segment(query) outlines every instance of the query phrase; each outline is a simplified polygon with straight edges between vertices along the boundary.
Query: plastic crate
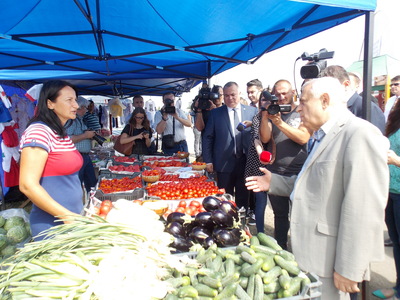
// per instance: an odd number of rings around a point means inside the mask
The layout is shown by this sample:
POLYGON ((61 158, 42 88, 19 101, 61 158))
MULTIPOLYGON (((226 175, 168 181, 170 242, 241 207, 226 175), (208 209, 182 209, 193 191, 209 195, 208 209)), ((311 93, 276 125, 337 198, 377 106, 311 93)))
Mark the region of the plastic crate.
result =
POLYGON ((132 178, 136 177, 141 175, 141 172, 135 172, 131 174, 120 174, 112 173, 111 171, 107 170, 102 170, 100 174, 99 175, 98 182, 100 182, 102 178, 108 179, 112 179, 116 178, 117 179, 121 179, 125 177, 132 178))
POLYGON ((102 201, 107 199, 113 201, 115 201, 119 199, 134 200, 141 199, 145 198, 145 192, 144 188, 138 188, 130 192, 125 192, 108 194, 104 194, 101 190, 97 190, 94 195, 94 197, 102 201))

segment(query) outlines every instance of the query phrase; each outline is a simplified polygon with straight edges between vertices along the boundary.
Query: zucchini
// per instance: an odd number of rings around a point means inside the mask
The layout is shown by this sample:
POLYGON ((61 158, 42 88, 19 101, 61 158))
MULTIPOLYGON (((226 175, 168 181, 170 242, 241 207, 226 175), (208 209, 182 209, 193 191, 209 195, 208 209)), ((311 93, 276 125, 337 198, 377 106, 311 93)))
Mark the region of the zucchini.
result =
POLYGON ((243 300, 253 300, 246 292, 243 287, 239 284, 237 287, 235 294, 238 298, 238 299, 243 300))
POLYGON ((273 268, 266 273, 263 279, 263 282, 266 284, 268 284, 276 280, 281 274, 281 272, 282 268, 279 266, 274 266, 273 268))
POLYGON ((276 255, 277 251, 270 247, 262 245, 251 245, 250 247, 257 253, 263 253, 267 255, 273 256, 276 255))
POLYGON ((204 284, 203 284, 200 283, 193 286, 198 292, 199 297, 200 296, 215 297, 218 293, 217 289, 214 289, 204 284))
POLYGON ((263 296, 264 292, 263 283, 262 279, 260 275, 256 274, 255 277, 255 282, 254 295, 253 299, 256 300, 263 300, 263 296))
POLYGON ((247 277, 258 272, 258 270, 260 270, 264 261, 260 258, 258 258, 254 264, 250 265, 246 265, 242 266, 241 271, 240 269, 240 274, 247 277))
POLYGON ((290 275, 297 276, 300 272, 300 268, 297 266, 296 266, 290 262, 287 261, 282 257, 278 255, 275 255, 274 258, 275 263, 282 268, 286 270, 287 270, 290 275))
POLYGON ((282 250, 282 248, 276 241, 276 240, 262 232, 258 232, 260 233, 257 233, 257 237, 259 240, 261 245, 267 246, 277 251, 280 250, 282 250))

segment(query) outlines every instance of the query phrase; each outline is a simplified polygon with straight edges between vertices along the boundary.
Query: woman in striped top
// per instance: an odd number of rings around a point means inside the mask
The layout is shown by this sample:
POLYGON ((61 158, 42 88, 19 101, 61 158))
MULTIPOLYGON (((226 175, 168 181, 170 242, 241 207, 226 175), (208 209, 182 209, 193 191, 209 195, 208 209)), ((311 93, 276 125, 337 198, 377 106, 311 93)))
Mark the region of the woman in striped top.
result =
POLYGON ((32 201, 33 205, 30 217, 32 236, 37 240, 43 239, 44 236, 35 237, 38 233, 58 224, 54 222, 59 218, 76 214, 80 214, 83 208, 82 190, 78 175, 83 162, 82 157, 76 149, 74 144, 65 132, 64 125, 69 119, 75 119, 78 107, 77 100, 77 92, 74 86, 65 81, 55 80, 44 83, 40 93, 36 112, 24 132, 20 142, 21 155, 20 168, 20 190, 32 201))

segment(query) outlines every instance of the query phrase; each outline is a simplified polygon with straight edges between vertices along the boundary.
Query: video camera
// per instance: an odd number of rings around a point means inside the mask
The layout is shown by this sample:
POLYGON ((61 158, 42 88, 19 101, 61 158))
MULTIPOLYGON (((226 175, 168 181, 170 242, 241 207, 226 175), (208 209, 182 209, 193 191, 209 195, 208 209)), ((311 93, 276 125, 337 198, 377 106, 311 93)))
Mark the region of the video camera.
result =
POLYGON ((323 48, 318 52, 310 55, 306 52, 305 52, 301 55, 301 59, 305 61, 306 60, 310 61, 309 62, 309 63, 301 67, 300 72, 301 77, 304 79, 318 78, 321 71, 325 69, 327 65, 326 59, 328 59, 333 58, 334 54, 334 51, 328 52, 327 49, 323 48))
POLYGON ((268 91, 263 91, 260 97, 265 99, 265 101, 270 101, 271 103, 268 107, 268 108, 261 107, 261 110, 266 111, 271 115, 274 115, 280 112, 290 112, 292 108, 291 105, 286 104, 284 105, 280 105, 276 103, 278 103, 278 99, 275 95, 271 95, 268 91))
POLYGON ((164 100, 165 105, 164 110, 165 113, 170 114, 175 114, 176 112, 176 108, 172 105, 174 102, 174 100, 169 98, 168 98, 164 100))
POLYGON ((199 92, 197 99, 198 99, 198 108, 202 110, 205 110, 210 108, 211 104, 209 100, 213 101, 218 99, 219 97, 219 89, 218 87, 214 85, 212 89, 208 87, 202 87, 199 92))

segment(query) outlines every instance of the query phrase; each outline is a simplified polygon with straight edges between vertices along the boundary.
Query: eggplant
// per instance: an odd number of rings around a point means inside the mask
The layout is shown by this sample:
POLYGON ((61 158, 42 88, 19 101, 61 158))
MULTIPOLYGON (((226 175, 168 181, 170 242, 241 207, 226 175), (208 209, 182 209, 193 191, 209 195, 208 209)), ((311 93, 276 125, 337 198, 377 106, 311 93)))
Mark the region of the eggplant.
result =
POLYGON ((167 218, 167 223, 176 222, 182 224, 184 223, 184 219, 182 218, 186 215, 183 213, 177 212, 173 212, 169 214, 167 218))
POLYGON ((174 240, 169 246, 181 252, 188 252, 190 248, 192 245, 190 241, 183 237, 176 236, 175 235, 174 240))
POLYGON ((239 240, 241 240, 242 232, 243 231, 239 228, 233 228, 232 230, 231 228, 231 233, 236 236, 239 240))
POLYGON ((203 242, 202 245, 205 249, 207 249, 213 245, 214 243, 215 245, 215 242, 213 238, 214 237, 209 236, 211 237, 207 237, 203 242))
POLYGON ((212 212, 212 219, 214 224, 219 227, 232 227, 234 223, 234 219, 233 216, 230 215, 221 210, 217 209, 212 212))
POLYGON ((205 210, 209 212, 211 212, 219 208, 219 206, 221 202, 219 199, 213 196, 208 196, 203 199, 202 204, 205 210))
POLYGON ((231 231, 232 230, 225 229, 221 229, 216 235, 214 239, 216 243, 219 247, 223 247, 236 246, 238 245, 240 241, 231 231))
POLYGON ((177 222, 172 222, 168 224, 167 224, 165 228, 165 231, 169 233, 175 237, 183 237, 185 236, 185 232, 182 224, 181 224, 177 222))
POLYGON ((215 226, 214 225, 212 218, 212 213, 210 212, 201 212, 197 214, 195 218, 195 222, 200 226, 211 229, 215 226))
POLYGON ((230 202, 228 201, 222 201, 220 204, 220 205, 219 209, 230 215, 235 218, 236 221, 239 221, 239 216, 238 211, 236 206, 230 202))
POLYGON ((191 222, 188 222, 183 224, 183 228, 185 232, 185 235, 188 236, 194 227, 198 226, 199 224, 196 222, 194 217, 193 217, 191 222))
POLYGON ((212 233, 212 237, 215 239, 218 234, 223 230, 225 229, 221 227, 217 227, 215 228, 214 229, 212 233))
POLYGON ((199 226, 197 226, 193 228, 189 235, 189 237, 193 239, 196 243, 202 244, 204 240, 212 235, 211 231, 206 228, 199 226))

